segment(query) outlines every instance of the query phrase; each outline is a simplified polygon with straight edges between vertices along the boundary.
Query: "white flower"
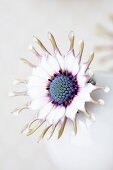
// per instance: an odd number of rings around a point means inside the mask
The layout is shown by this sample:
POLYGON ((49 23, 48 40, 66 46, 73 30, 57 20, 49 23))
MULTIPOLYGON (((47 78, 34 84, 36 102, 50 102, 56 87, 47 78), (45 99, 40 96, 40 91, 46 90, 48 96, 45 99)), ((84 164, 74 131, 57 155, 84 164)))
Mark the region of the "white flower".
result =
MULTIPOLYGON (((59 128, 58 138, 60 138, 64 129, 68 118, 72 121, 75 133, 76 133, 77 129, 76 120, 80 110, 82 112, 88 117, 91 118, 91 114, 86 110, 85 103, 88 102, 103 104, 103 100, 102 99, 95 101, 91 96, 92 91, 102 88, 106 90, 104 87, 100 87, 93 84, 92 83, 93 80, 91 75, 88 74, 87 71, 94 57, 94 53, 91 54, 88 61, 82 64, 81 61, 84 45, 83 40, 80 44, 79 54, 75 56, 74 45, 74 35, 72 31, 69 35, 70 45, 69 50, 67 54, 63 56, 57 46, 55 39, 51 33, 49 33, 49 38, 53 46, 54 54, 50 54, 39 39, 35 38, 37 42, 42 49, 44 53, 43 57, 37 52, 35 48, 32 48, 32 50, 37 56, 41 60, 38 66, 33 65, 25 59, 21 59, 33 68, 31 76, 29 77, 27 81, 23 80, 18 80, 14 82, 15 84, 22 83, 26 84, 26 92, 13 92, 14 95, 28 95, 31 101, 30 103, 15 110, 14 113, 18 114, 24 109, 30 109, 36 111, 36 115, 30 123, 28 123, 23 131, 28 135, 34 133, 41 125, 45 123, 45 128, 41 135, 39 139, 43 138, 47 131, 51 128, 50 138, 54 132, 57 125, 60 124, 60 130, 59 128)), ((11 94, 13 97, 12 93, 11 94)))
MULTIPOLYGON (((103 36, 103 39, 104 37, 106 41, 107 39, 106 44, 103 40, 101 45, 97 45, 95 48, 96 51, 100 53, 98 54, 101 54, 101 56, 99 56, 100 60, 100 63, 103 67, 104 69, 104 65, 108 70, 113 71, 113 27, 111 27, 112 29, 107 28, 107 27, 100 24, 98 24, 97 27, 97 33, 99 36, 103 36), (108 68, 107 66, 108 64, 108 68)), ((109 17, 110 21, 111 19, 112 25, 113 23, 113 15, 112 13, 109 17)))

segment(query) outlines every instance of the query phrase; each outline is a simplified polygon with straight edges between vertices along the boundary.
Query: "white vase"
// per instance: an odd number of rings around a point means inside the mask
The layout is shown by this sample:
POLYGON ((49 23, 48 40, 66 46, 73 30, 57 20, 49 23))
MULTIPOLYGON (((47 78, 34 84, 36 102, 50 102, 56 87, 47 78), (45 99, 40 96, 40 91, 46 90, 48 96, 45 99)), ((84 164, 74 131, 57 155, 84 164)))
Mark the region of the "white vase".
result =
POLYGON ((105 105, 103 106, 99 106, 91 104, 88 107, 89 110, 94 113, 96 119, 94 123, 85 118, 85 116, 81 114, 78 118, 78 131, 76 137, 74 134, 72 128, 72 124, 69 122, 67 122, 65 130, 63 135, 58 141, 57 138, 58 129, 56 129, 56 131, 54 135, 50 141, 46 141, 46 145, 48 150, 49 155, 50 155, 52 160, 57 167, 57 169, 64 170, 113 170, 113 74, 111 73, 106 73, 99 72, 95 73, 95 79, 98 85, 107 86, 111 87, 110 88, 110 92, 106 94, 101 90, 92 95, 96 98, 101 98, 105 100, 105 105))

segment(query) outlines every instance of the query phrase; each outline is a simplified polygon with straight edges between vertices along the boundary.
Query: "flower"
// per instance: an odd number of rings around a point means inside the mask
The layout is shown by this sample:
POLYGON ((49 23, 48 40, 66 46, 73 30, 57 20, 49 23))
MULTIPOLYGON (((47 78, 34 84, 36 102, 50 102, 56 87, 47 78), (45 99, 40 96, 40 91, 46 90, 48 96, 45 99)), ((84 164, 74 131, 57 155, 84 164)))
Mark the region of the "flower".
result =
POLYGON ((77 116, 81 110, 89 119, 93 116, 88 112, 85 106, 86 102, 91 102, 97 104, 104 104, 104 100, 100 99, 96 101, 92 98, 90 94, 95 90, 100 89, 104 89, 105 92, 109 91, 109 88, 105 87, 96 86, 92 78, 92 74, 86 73, 94 57, 94 53, 91 53, 90 57, 86 63, 81 62, 84 45, 83 41, 80 42, 80 48, 79 53, 75 56, 74 43, 74 36, 72 31, 69 35, 70 47, 66 55, 62 55, 56 43, 54 36, 49 32, 49 39, 53 47, 53 55, 47 50, 39 39, 35 37, 36 41, 43 51, 44 53, 43 55, 39 54, 33 46, 32 50, 36 55, 40 61, 37 67, 25 59, 21 59, 27 64, 32 67, 32 73, 28 80, 18 80, 14 81, 14 84, 24 83, 26 87, 26 92, 15 92, 11 93, 11 96, 26 95, 30 97, 30 103, 27 104, 14 110, 13 113, 16 114, 20 113, 24 109, 28 109, 35 110, 37 114, 25 127, 23 131, 28 135, 32 134, 41 126, 45 123, 45 127, 39 138, 39 140, 43 138, 48 130, 51 129, 49 138, 51 138, 58 124, 61 126, 58 133, 58 137, 59 139, 62 135, 67 121, 69 118, 72 122, 75 135, 77 131, 77 126, 76 122, 77 116))
MULTIPOLYGON (((101 52, 101 55, 103 55, 101 59, 100 60, 101 63, 104 64, 108 63, 110 66, 107 68, 111 71, 113 71, 113 62, 112 64, 113 58, 113 32, 112 28, 111 30, 101 25, 98 25, 97 30, 97 32, 98 34, 103 36, 103 38, 107 38, 105 39, 109 41, 109 43, 107 42, 105 43, 107 44, 97 45, 95 49, 100 52, 101 52)), ((111 16, 110 14, 110 19, 113 24, 113 13, 111 16)))

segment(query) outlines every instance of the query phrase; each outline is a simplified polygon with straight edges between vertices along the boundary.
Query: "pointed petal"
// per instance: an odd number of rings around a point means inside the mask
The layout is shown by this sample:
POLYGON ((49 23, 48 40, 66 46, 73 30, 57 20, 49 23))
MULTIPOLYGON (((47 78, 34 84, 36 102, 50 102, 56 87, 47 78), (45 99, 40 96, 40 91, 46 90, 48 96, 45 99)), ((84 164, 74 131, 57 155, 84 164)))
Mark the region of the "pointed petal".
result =
POLYGON ((48 139, 50 139, 53 135, 58 124, 59 123, 52 125, 52 129, 50 133, 50 135, 48 139))
POLYGON ((78 74, 78 76, 82 76, 85 75, 85 72, 87 68, 87 64, 85 63, 83 64, 81 64, 80 67, 78 74))
POLYGON ((50 40, 53 47, 55 53, 58 52, 61 56, 61 53, 58 47, 55 39, 53 35, 49 32, 48 33, 49 40, 50 40))
POLYGON ((79 46, 80 50, 79 48, 79 55, 78 53, 79 60, 79 64, 81 61, 84 48, 84 41, 80 41, 79 46))
POLYGON ((73 129, 76 136, 77 133, 77 127, 76 116, 75 119, 73 121, 73 129))
POLYGON ((31 63, 31 62, 24 58, 20 58, 21 62, 22 60, 23 62, 24 63, 31 67, 31 68, 35 68, 37 66, 31 63))
POLYGON ((84 76, 77 75, 77 78, 78 84, 80 88, 85 86, 87 82, 87 78, 88 77, 84 76))
POLYGON ((73 75, 76 75, 78 73, 79 69, 79 67, 78 58, 75 58, 73 54, 69 54, 65 57, 66 67, 68 70, 69 71, 73 73, 73 75))
POLYGON ((40 119, 47 118, 45 117, 49 114, 53 107, 53 104, 50 102, 45 105, 44 106, 39 112, 38 117, 40 119))
POLYGON ((49 75, 43 68, 39 66, 40 67, 33 68, 32 74, 35 76, 43 78, 46 80, 48 79, 49 75))
POLYGON ((45 97, 41 97, 43 98, 39 98, 35 100, 33 100, 29 106, 30 109, 34 110, 38 110, 45 105, 48 104, 48 99, 45 97))
POLYGON ((41 134, 38 139, 38 144, 42 138, 43 139, 45 135, 52 125, 51 125, 47 127, 46 127, 41 134))
POLYGON ((42 97, 46 97, 47 96, 47 92, 46 88, 44 88, 39 86, 37 87, 29 88, 27 93, 28 97, 29 95, 31 99, 36 99, 42 97))
POLYGON ((25 105, 18 107, 11 112, 12 114, 17 116, 25 109, 29 109, 29 107, 27 103, 26 105, 25 105))
POLYGON ((96 90, 96 86, 91 84, 92 83, 88 83, 84 86, 86 87, 81 88, 84 90, 90 93, 95 90, 96 90))
MULTIPOLYGON (((28 132, 26 134, 27 136, 31 135, 39 129, 45 122, 45 120, 40 121, 37 125, 34 125, 36 126, 32 128, 28 128, 28 132)), ((31 121, 31 123, 32 123, 32 122, 31 121)))
POLYGON ((85 75, 85 74, 88 69, 90 65, 93 60, 94 56, 94 55, 93 51, 90 55, 90 56, 87 62, 83 64, 81 64, 80 69, 78 74, 81 75, 85 75))
POLYGON ((37 50, 31 45, 27 48, 32 52, 33 52, 33 53, 37 58, 38 60, 39 58, 39 62, 40 60, 42 56, 43 55, 39 54, 37 50))
POLYGON ((64 70, 65 68, 66 70, 65 61, 65 57, 60 55, 59 53, 55 53, 57 54, 55 55, 60 67, 60 69, 64 70))
POLYGON ((67 117, 73 121, 74 120, 78 110, 76 107, 76 100, 73 99, 72 103, 68 106, 67 105, 66 112, 66 117, 67 117))
POLYGON ((48 61, 49 60, 53 57, 50 57, 46 58, 48 57, 43 57, 41 61, 41 66, 45 72, 48 72, 46 73, 50 76, 55 73, 53 71, 51 68, 50 66, 49 68, 48 61))
POLYGON ((57 59, 53 57, 49 57, 47 61, 48 67, 51 68, 51 69, 53 73, 53 74, 59 71, 60 69, 60 67, 57 60, 55 60, 57 59))
POLYGON ((74 38, 74 32, 72 30, 69 34, 70 46, 69 51, 72 51, 74 48, 74 40, 75 36, 74 38))
POLYGON ((74 99, 75 101, 74 102, 76 103, 75 107, 76 109, 81 111, 84 112, 85 112, 85 104, 84 100, 83 100, 78 96, 77 95, 74 99))
POLYGON ((13 81, 13 85, 25 84, 26 85, 28 81, 26 80, 20 79, 16 79, 13 81))
POLYGON ((60 69, 65 69, 64 56, 63 57, 58 47, 55 39, 53 35, 49 32, 48 35, 49 39, 51 42, 54 50, 54 54, 57 60, 60 67, 60 69))
POLYGON ((90 56, 87 63, 87 67, 86 72, 92 62, 94 58, 94 53, 93 51, 90 55, 90 56))
POLYGON ((64 117, 64 119, 61 125, 61 127, 58 134, 58 139, 61 137, 64 131, 67 120, 67 117, 64 117))
POLYGON ((37 43, 40 47, 47 55, 51 55, 49 51, 47 50, 43 44, 38 38, 34 36, 35 39, 37 43))
POLYGON ((43 78, 35 76, 30 76, 28 80, 27 87, 30 88, 37 87, 38 89, 38 86, 45 87, 46 87, 46 82, 47 84, 46 80, 43 79, 43 78))
POLYGON ((81 90, 80 91, 78 94, 79 97, 86 102, 91 102, 92 100, 92 99, 89 92, 88 92, 83 89, 81 90))
POLYGON ((47 118, 48 124, 56 124, 65 114, 65 109, 66 108, 62 107, 57 106, 56 108, 55 106, 47 117, 46 120, 47 118))
POLYGON ((85 103, 86 102, 82 97, 81 99, 78 95, 75 99, 76 101, 76 108, 80 111, 81 111, 89 118, 91 118, 91 113, 86 110, 85 103))

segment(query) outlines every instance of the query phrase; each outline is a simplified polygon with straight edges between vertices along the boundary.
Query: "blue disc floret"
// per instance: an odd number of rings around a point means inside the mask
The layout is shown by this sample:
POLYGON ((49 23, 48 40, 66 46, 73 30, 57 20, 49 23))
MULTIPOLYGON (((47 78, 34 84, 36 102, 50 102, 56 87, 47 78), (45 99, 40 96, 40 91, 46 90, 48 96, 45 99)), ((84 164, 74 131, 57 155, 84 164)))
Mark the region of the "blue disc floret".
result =
POLYGON ((50 100, 51 100, 53 104, 67 106, 71 102, 75 95, 77 95, 78 91, 78 86, 76 76, 73 76, 72 73, 67 72, 69 71, 64 71, 60 70, 57 74, 56 72, 52 77, 52 79, 49 79, 49 84, 47 88, 50 98, 50 100))

